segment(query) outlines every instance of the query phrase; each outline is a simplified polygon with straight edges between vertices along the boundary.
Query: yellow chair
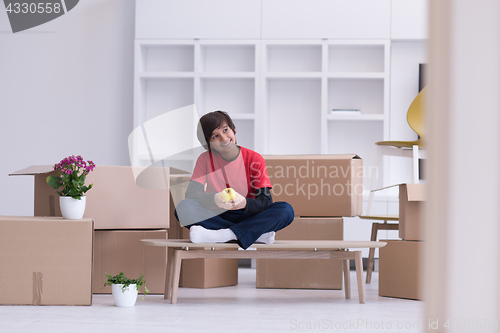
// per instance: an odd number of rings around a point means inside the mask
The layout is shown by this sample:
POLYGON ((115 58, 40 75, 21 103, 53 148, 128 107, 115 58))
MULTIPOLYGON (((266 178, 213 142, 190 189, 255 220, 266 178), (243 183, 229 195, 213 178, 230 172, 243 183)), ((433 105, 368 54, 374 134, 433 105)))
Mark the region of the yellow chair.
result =
POLYGON ((389 146, 399 148, 412 148, 417 145, 420 148, 424 148, 425 128, 425 105, 426 87, 424 87, 419 93, 413 101, 410 106, 407 113, 407 121, 410 127, 416 132, 420 139, 413 141, 384 141, 376 142, 376 145, 383 146, 389 146))
MULTIPOLYGON (((426 88, 424 87, 412 102, 407 113, 407 119, 409 126, 419 135, 418 140, 410 141, 384 141, 376 142, 377 147, 377 157, 376 166, 380 167, 383 155, 404 156, 413 158, 413 168, 412 177, 413 183, 419 183, 419 149, 424 149, 425 139, 425 104, 426 88)), ((376 242, 378 230, 398 230, 399 223, 388 223, 388 221, 399 221, 399 216, 381 215, 371 215, 371 209, 375 190, 377 183, 378 177, 372 176, 371 183, 371 189, 369 197, 366 215, 360 216, 361 219, 374 220, 380 220, 384 223, 374 222, 372 225, 371 240, 376 242)), ((370 249, 368 258, 366 283, 370 283, 374 264, 374 259, 375 249, 370 249)))
MULTIPOLYGON (((410 127, 416 132, 419 137, 418 140, 410 141, 384 141, 376 142, 377 150, 375 165, 380 169, 383 155, 413 157, 412 172, 412 183, 419 183, 419 149, 423 149, 425 144, 425 112, 426 86, 419 93, 413 101, 410 106, 407 113, 407 120, 410 127)), ((372 176, 370 192, 368 203, 367 211, 366 215, 370 215, 372 202, 373 202, 373 191, 377 186, 378 177, 372 176)))

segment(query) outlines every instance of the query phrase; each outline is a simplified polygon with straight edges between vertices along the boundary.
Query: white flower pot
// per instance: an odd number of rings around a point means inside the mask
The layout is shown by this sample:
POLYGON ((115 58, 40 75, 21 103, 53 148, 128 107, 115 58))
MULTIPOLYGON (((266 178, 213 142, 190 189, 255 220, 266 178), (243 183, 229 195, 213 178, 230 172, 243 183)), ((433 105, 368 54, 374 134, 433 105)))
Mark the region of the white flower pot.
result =
POLYGON ((138 293, 137 289, 136 284, 132 284, 126 287, 124 291, 122 290, 123 284, 112 284, 112 293, 114 301, 116 306, 121 307, 130 307, 135 305, 137 299, 138 293))
POLYGON ((80 200, 67 196, 59 196, 60 202, 60 207, 62 215, 65 219, 82 219, 85 211, 86 200, 86 196, 82 196, 80 200))

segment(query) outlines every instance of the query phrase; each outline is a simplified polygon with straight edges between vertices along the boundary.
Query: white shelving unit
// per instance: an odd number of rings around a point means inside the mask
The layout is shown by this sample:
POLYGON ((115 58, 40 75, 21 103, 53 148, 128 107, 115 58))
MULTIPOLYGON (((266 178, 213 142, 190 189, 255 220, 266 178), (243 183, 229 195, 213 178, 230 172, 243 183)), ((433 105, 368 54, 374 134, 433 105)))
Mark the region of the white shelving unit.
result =
POLYGON ((374 163, 374 142, 389 139, 390 40, 262 40, 262 76, 263 97, 261 104, 263 112, 268 121, 262 124, 264 141, 263 152, 271 154, 331 154, 358 153, 364 160, 367 167, 374 163), (329 112, 333 109, 360 109, 362 114, 350 114, 329 112))
MULTIPOLYGON (((257 107, 260 93, 259 80, 260 56, 259 58, 260 42, 249 40, 219 40, 215 41, 205 40, 143 40, 136 40, 135 49, 135 91, 134 128, 164 113, 189 105, 195 104, 200 117, 205 113, 216 110, 228 111, 233 119, 237 128, 239 143, 251 149, 255 149, 256 128, 255 123, 258 118, 257 107)), ((172 161, 178 161, 177 166, 188 170, 192 170, 194 158, 188 152, 168 159, 172 161)), ((151 159, 147 151, 139 155, 146 165, 151 159)))
MULTIPOLYGON (((365 165, 371 164, 374 142, 388 139, 390 40, 330 40, 324 39, 286 40, 155 40, 140 39, 136 41, 135 98, 134 128, 159 115, 195 103, 199 116, 218 109, 228 112, 234 120, 237 130, 238 143, 265 154, 327 154, 356 153, 365 159, 365 165), (362 114, 334 114, 330 109, 360 109, 362 114)), ((186 155, 181 155, 178 159, 181 164, 186 155)))

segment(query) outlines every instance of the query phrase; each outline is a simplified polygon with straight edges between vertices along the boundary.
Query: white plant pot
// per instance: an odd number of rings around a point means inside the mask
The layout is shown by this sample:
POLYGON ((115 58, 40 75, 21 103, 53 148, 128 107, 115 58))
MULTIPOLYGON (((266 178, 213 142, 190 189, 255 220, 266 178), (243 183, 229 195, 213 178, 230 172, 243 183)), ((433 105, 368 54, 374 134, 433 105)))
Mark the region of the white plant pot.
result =
POLYGON ((135 305, 137 299, 138 293, 137 289, 136 284, 132 284, 125 288, 125 291, 122 290, 123 284, 112 284, 112 293, 114 301, 116 306, 121 307, 130 307, 135 305))
POLYGON ((63 218, 68 219, 82 219, 85 211, 86 201, 86 196, 82 196, 80 200, 67 196, 60 196, 59 199, 60 203, 60 207, 63 218))

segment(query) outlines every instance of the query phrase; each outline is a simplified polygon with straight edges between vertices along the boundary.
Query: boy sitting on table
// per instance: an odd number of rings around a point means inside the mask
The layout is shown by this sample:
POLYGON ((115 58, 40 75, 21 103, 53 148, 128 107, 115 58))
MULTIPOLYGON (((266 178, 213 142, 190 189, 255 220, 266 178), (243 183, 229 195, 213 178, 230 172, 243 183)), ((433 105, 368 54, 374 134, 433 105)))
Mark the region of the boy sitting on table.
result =
POLYGON ((186 198, 177 205, 175 215, 182 225, 190 229, 190 238, 193 243, 221 243, 234 240, 245 250, 255 242, 270 244, 274 243, 275 232, 289 225, 294 220, 294 212, 292 206, 285 202, 273 202, 270 191, 272 186, 267 173, 265 162, 262 156, 256 152, 237 145, 235 136, 236 130, 234 123, 227 113, 222 111, 214 111, 201 117, 198 132, 198 139, 207 151, 201 154, 198 158, 186 192, 186 198), (235 198, 226 202, 220 192, 231 187, 235 192, 235 198))

